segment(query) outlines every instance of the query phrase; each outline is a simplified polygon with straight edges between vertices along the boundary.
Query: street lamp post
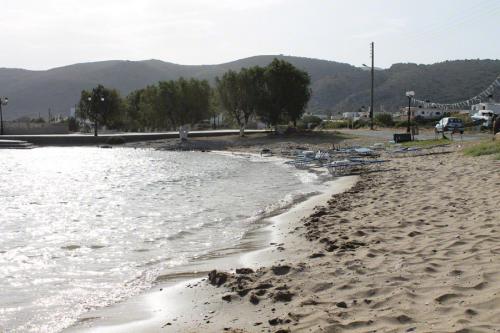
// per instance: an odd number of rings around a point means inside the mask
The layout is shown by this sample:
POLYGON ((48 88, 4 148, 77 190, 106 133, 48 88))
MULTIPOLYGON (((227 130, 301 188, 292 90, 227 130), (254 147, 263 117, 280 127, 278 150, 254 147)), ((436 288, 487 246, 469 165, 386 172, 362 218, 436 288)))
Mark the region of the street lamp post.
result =
POLYGON ((1 98, 0 96, 0 135, 4 135, 4 131, 3 116, 2 106, 6 106, 8 103, 8 99, 7 97, 1 98))
MULTIPOLYGON (((97 109, 94 113, 93 111, 94 123, 94 136, 97 137, 98 135, 98 114, 97 109)), ((92 97, 89 96, 88 98, 89 104, 89 113, 91 113, 91 105, 92 97)), ((105 98, 101 96, 99 99, 101 103, 104 103, 105 99, 105 98)))
POLYGON ((410 123, 411 119, 411 99, 414 97, 415 93, 414 91, 408 91, 407 90, 406 95, 408 98, 408 118, 407 129, 407 133, 411 133, 410 123))

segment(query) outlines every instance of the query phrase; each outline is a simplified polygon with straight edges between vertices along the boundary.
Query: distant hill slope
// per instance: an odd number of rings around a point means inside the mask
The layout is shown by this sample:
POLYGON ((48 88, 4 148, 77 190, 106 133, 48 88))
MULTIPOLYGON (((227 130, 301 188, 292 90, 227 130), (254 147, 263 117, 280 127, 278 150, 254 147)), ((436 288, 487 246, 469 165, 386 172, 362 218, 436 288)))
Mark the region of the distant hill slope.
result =
MULTIPOLYGON (((312 112, 325 113, 331 110, 340 111, 356 109, 363 105, 368 105, 369 97, 370 72, 347 64, 315 59, 285 56, 264 55, 247 58, 223 64, 191 66, 174 64, 157 60, 137 61, 109 61, 77 64, 43 71, 31 71, 19 69, 0 69, 0 95, 9 97, 9 106, 4 109, 6 119, 12 119, 27 116, 47 115, 47 111, 50 107, 52 114, 68 114, 70 108, 78 102, 81 90, 89 89, 99 84, 118 89, 124 96, 132 91, 163 80, 176 79, 180 77, 206 79, 211 82, 227 70, 258 65, 265 66, 276 57, 283 59, 310 73, 313 93, 309 107, 312 112)), ((420 99, 429 99, 446 102, 462 99, 472 96, 489 84, 500 72, 500 60, 466 60, 445 62, 432 65, 397 64, 386 70, 376 71, 376 103, 387 109, 394 109, 405 103, 404 93, 406 89, 415 90, 420 99)))

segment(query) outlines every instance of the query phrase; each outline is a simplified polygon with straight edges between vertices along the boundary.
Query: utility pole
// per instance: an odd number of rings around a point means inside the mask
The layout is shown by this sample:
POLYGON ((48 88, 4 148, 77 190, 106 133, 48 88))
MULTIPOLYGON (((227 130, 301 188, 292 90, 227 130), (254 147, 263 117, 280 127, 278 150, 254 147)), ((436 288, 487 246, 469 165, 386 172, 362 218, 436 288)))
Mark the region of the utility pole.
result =
POLYGON ((370 117, 370 129, 372 130, 374 129, 373 125, 374 109, 374 42, 372 42, 371 45, 371 98, 370 117))

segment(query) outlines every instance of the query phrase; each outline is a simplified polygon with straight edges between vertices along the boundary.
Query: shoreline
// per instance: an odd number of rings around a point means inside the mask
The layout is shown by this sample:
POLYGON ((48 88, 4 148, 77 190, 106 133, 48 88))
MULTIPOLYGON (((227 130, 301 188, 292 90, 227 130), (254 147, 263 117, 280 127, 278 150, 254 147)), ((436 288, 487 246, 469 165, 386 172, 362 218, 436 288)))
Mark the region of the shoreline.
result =
POLYGON ((168 314, 160 307, 157 324, 136 323, 132 326, 122 326, 116 331, 107 326, 105 332, 278 332, 432 332, 440 333, 497 332, 500 325, 500 249, 499 192, 500 181, 499 162, 489 157, 466 157, 460 151, 451 153, 396 158, 382 171, 362 175, 352 188, 334 196, 321 208, 308 217, 297 221, 292 229, 283 229, 287 242, 275 244, 276 249, 242 260, 239 271, 229 270, 213 272, 210 279, 198 279, 186 287, 180 283, 170 299, 170 307, 177 312, 168 314), (258 269, 253 269, 252 262, 263 257, 258 269), (270 260, 270 254, 282 256, 270 260))
MULTIPOLYGON (((386 332, 496 332, 500 324, 500 291, 499 230, 500 174, 498 170, 499 163, 489 156, 467 157, 456 150, 447 154, 436 153, 416 156, 400 156, 391 160, 381 169, 362 175, 353 187, 328 199, 324 206, 300 219, 283 224, 277 223, 268 226, 274 236, 265 249, 239 255, 237 260, 219 269, 207 280, 206 274, 195 279, 183 274, 176 284, 162 290, 155 290, 141 298, 135 298, 128 308, 106 308, 123 321, 113 323, 100 321, 90 330, 70 332, 263 332, 342 332, 365 333, 369 331, 386 332), (135 313, 155 314, 146 321, 135 313)), ((241 151, 255 151, 258 146, 241 146, 241 151)), ((274 142, 273 150, 282 147, 282 143, 274 142)), ((365 137, 362 142, 374 142, 365 137)), ((330 143, 322 139, 323 146, 330 143)))
MULTIPOLYGON (((357 180, 357 176, 349 176, 326 182, 327 190, 293 205, 279 214, 266 218, 266 224, 251 232, 248 238, 243 239, 242 249, 234 253, 221 257, 193 263, 186 267, 180 267, 158 278, 163 281, 156 284, 148 291, 123 302, 90 312, 81 317, 76 324, 63 330, 66 333, 121 332, 156 332, 168 322, 176 322, 181 324, 175 329, 167 326, 169 333, 172 329, 182 331, 190 330, 194 321, 205 322, 205 315, 182 323, 175 318, 185 317, 186 312, 194 316, 200 313, 209 314, 220 310, 218 306, 219 297, 214 297, 212 287, 204 284, 208 271, 212 269, 231 271, 239 267, 251 267, 255 269, 285 260, 289 255, 288 251, 279 249, 281 244, 304 241, 297 235, 290 234, 288 230, 297 228, 303 218, 306 218, 314 212, 316 207, 325 205, 332 196, 344 191, 352 186, 357 180), (206 301, 196 302, 201 299, 206 301), (131 317, 132 312, 135 316, 131 317)), ((243 152, 233 152, 238 155, 243 152)))

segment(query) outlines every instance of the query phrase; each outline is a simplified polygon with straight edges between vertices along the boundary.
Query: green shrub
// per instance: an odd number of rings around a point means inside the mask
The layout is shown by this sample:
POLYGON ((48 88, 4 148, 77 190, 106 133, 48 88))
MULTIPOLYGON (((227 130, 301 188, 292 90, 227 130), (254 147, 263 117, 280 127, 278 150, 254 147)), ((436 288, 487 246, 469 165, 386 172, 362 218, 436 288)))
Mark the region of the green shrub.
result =
POLYGON ((384 113, 380 113, 375 115, 374 120, 375 124, 379 126, 390 127, 394 126, 394 121, 391 114, 384 113))
POLYGON ((298 128, 303 129, 312 129, 316 127, 322 123, 322 122, 321 118, 318 117, 313 115, 307 115, 303 117, 302 118, 302 119, 298 121, 297 126, 298 128))
POLYGON ((352 125, 353 128, 356 129, 362 128, 365 127, 369 127, 370 123, 369 120, 361 119, 357 119, 359 120, 354 121, 352 125))
POLYGON ((475 156, 490 155, 494 154, 496 155, 496 159, 500 159, 500 141, 496 140, 497 141, 485 141, 466 148, 464 150, 464 154, 468 156, 475 156))
MULTIPOLYGON (((406 128, 408 124, 408 121, 406 120, 402 120, 395 122, 395 127, 402 127, 406 128)), ((410 126, 414 126, 416 124, 412 119, 410 122, 410 126)))
POLYGON ((343 120, 339 121, 326 121, 322 123, 322 128, 325 129, 332 129, 349 128, 350 126, 350 121, 346 120, 343 120))
POLYGON ((68 128, 70 132, 75 132, 79 131, 80 127, 78 122, 74 117, 70 117, 68 120, 68 128))

